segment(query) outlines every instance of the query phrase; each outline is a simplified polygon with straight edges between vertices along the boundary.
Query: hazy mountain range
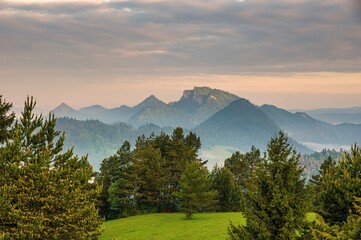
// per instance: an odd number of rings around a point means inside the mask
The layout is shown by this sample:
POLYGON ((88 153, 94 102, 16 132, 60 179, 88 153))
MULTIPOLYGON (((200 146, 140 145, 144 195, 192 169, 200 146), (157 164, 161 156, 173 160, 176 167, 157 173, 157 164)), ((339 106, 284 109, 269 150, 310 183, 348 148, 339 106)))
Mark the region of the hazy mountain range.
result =
MULTIPOLYGON (((58 129, 66 132, 67 138, 66 142, 67 146, 76 145, 75 151, 83 155, 88 153, 90 161, 98 168, 102 159, 115 153, 124 140, 128 140, 133 143, 138 136, 143 134, 148 135, 153 132, 158 133, 162 131, 170 134, 175 127, 181 127, 188 131, 193 131, 202 138, 203 152, 210 159, 213 155, 219 157, 212 149, 227 149, 224 154, 230 154, 235 150, 248 151, 253 145, 265 151, 268 140, 281 129, 288 133, 291 143, 302 153, 308 153, 325 148, 332 148, 349 147, 352 143, 361 142, 361 124, 344 123, 337 125, 318 120, 303 112, 292 112, 270 105, 257 106, 245 99, 221 90, 204 87, 196 87, 191 90, 185 90, 178 102, 165 103, 154 96, 150 96, 140 103, 133 107, 123 105, 117 108, 109 109, 96 105, 86 107, 76 110, 63 103, 53 110, 54 114, 58 117, 58 129)), ((225 159, 217 159, 221 162, 225 159)), ((214 159, 210 162, 218 161, 214 159)))

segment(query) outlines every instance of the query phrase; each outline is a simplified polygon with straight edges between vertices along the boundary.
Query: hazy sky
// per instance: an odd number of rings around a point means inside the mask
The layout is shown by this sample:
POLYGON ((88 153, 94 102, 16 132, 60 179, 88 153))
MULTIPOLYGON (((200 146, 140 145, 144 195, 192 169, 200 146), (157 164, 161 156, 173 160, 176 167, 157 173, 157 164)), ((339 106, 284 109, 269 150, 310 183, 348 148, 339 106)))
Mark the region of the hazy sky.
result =
POLYGON ((0 0, 0 94, 20 107, 27 95, 33 95, 41 108, 52 109, 63 101, 76 108, 94 104, 101 104, 106 107, 115 107, 122 104, 133 105, 152 94, 167 102, 179 99, 183 90, 199 86, 208 86, 229 91, 258 104, 269 103, 285 108, 308 108, 361 106, 361 7, 357 0, 164 0, 102 1, 41 0, 0 0))

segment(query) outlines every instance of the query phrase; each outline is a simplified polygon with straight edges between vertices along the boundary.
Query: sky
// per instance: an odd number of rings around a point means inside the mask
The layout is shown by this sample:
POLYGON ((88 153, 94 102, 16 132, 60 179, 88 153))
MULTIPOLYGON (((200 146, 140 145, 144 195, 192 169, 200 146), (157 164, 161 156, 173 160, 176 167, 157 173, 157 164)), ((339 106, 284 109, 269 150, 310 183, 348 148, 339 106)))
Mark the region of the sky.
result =
POLYGON ((77 0, 0 0, 0 95, 20 108, 28 95, 36 97, 38 107, 50 110, 64 102, 76 108, 97 104, 110 108, 124 104, 132 106, 152 94, 166 102, 177 101, 182 95, 183 90, 199 86, 207 86, 228 91, 259 105, 266 103, 273 104, 286 109, 307 109, 327 107, 342 107, 361 106, 361 1, 355 0, 173 0, 137 0, 127 1, 77 0))

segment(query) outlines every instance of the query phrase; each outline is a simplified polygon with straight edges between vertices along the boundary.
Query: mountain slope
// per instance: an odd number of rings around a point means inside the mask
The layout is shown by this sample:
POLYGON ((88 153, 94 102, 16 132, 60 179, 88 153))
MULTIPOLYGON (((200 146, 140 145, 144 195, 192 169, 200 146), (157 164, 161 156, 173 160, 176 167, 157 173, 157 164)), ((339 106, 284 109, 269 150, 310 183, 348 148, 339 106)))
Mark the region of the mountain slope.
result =
POLYGON ((93 106, 84 107, 79 109, 78 111, 84 114, 86 114, 92 116, 99 114, 104 111, 109 109, 102 107, 104 106, 98 105, 91 105, 93 106))
POLYGON ((348 123, 361 124, 361 107, 352 107, 350 108, 325 108, 309 110, 297 110, 304 112, 317 119, 330 123, 335 124, 348 123))
POLYGON ((176 127, 180 126, 184 128, 190 128, 194 126, 194 122, 191 116, 184 112, 175 108, 170 107, 166 105, 162 106, 150 106, 145 108, 134 115, 127 123, 134 127, 138 127, 145 124, 152 123, 161 127, 176 127))
POLYGON ((84 120, 88 118, 88 115, 80 112, 74 109, 68 105, 64 103, 62 103, 54 109, 52 111, 56 117, 60 118, 61 117, 66 117, 73 118, 81 120, 84 120))
POLYGON ((212 89, 208 87, 194 87, 193 90, 185 90, 180 100, 176 102, 170 103, 170 106, 181 110, 187 113, 192 116, 195 122, 195 126, 199 124, 220 110, 227 106, 232 102, 240 98, 233 94, 217 89, 212 89))
POLYGON ((334 125, 317 120, 311 117, 305 113, 295 112, 297 113, 291 113, 283 109, 270 105, 264 105, 259 108, 268 115, 280 128, 284 130, 293 138, 298 141, 304 142, 327 143, 340 143, 341 139, 339 135, 335 130, 334 125))
MULTIPOLYGON (((255 105, 244 99, 240 99, 233 102, 228 106, 215 114, 197 127, 194 130, 201 138, 206 145, 211 146, 220 145, 227 146, 231 146, 241 150, 242 151, 248 151, 253 145, 265 151, 268 142, 280 129, 268 116, 255 105)), ((294 142, 295 147, 304 152, 308 152, 310 150, 294 142)))
POLYGON ((355 142, 360 143, 361 141, 361 124, 350 124, 348 123, 336 125, 331 124, 320 121, 313 118, 307 114, 298 112, 294 113, 269 105, 264 105, 259 108, 266 113, 273 121, 283 129, 294 139, 316 150, 320 150, 323 148, 333 148, 348 147, 355 142))

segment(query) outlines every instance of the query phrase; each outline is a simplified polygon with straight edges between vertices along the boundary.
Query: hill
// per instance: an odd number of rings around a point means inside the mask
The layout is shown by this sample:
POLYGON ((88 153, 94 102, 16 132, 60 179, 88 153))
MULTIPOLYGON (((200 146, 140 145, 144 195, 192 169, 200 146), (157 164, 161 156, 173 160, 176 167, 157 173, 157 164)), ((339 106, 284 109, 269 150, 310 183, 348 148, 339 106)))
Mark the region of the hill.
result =
POLYGON ((89 116, 74 109, 65 103, 62 103, 54 109, 52 111, 56 117, 67 117, 76 119, 81 120, 86 120, 89 116))
POLYGON ((291 137, 297 141, 304 143, 307 146, 316 150, 321 150, 324 148, 342 147, 349 146, 355 142, 361 142, 361 124, 343 124, 335 125, 317 120, 305 113, 300 112, 292 113, 271 105, 264 105, 259 108, 266 113, 280 128, 285 130, 289 135, 291 137))
POLYGON ((94 167, 95 171, 99 169, 102 160, 114 154, 119 148, 125 140, 129 141, 133 146, 138 136, 144 135, 148 136, 153 132, 158 135, 163 131, 167 133, 171 133, 173 129, 171 128, 161 128, 153 124, 145 125, 137 129, 135 129, 131 126, 124 123, 120 123, 111 125, 106 124, 98 120, 89 120, 83 121, 67 118, 59 118, 57 121, 56 129, 65 133, 66 137, 65 142, 64 149, 68 149, 75 145, 74 152, 81 156, 87 155, 90 162, 94 167))
POLYGON ((78 111, 81 113, 86 114, 92 116, 99 114, 109 109, 102 107, 104 106, 98 105, 91 105, 93 106, 83 107, 85 108, 80 108, 78 111))
POLYGON ((290 110, 291 112, 295 112, 299 111, 304 112, 315 118, 320 120, 326 122, 334 124, 348 123, 361 124, 361 107, 352 107, 350 108, 324 108, 309 110, 290 110))
POLYGON ((132 125, 134 127, 138 127, 145 124, 152 123, 159 126, 164 127, 177 127, 179 126, 185 128, 190 128, 194 126, 194 121, 191 116, 184 112, 175 108, 173 108, 167 105, 161 106, 150 106, 143 109, 137 113, 128 120, 128 124, 132 125))
MULTIPOLYGON (((280 129, 268 116, 255 105, 245 99, 240 99, 233 102, 222 110, 218 112, 194 129, 194 130, 201 138, 205 145, 210 146, 220 145, 227 146, 231 146, 242 151, 249 151, 252 146, 265 150, 268 142, 280 129)), ((310 150, 303 146, 295 142, 293 142, 296 148, 301 152, 310 152, 310 150)))

